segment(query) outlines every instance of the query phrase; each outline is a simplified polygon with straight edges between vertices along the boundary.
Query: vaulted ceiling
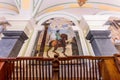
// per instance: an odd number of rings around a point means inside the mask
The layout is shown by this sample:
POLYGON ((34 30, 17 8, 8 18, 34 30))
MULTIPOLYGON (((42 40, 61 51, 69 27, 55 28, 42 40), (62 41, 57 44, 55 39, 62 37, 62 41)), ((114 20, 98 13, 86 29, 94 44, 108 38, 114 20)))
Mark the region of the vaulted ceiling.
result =
POLYGON ((105 11, 111 11, 120 12, 120 0, 87 0, 86 4, 84 4, 84 5, 80 7, 78 4, 77 0, 51 0, 53 1, 49 0, 41 0, 40 6, 37 13, 40 15, 41 14, 42 14, 55 11, 63 11, 70 12, 83 15, 84 14, 95 14, 105 11))
POLYGON ((6 14, 10 15, 19 14, 20 4, 20 0, 0 0, 0 14, 6 14))
POLYGON ((76 15, 82 15, 87 14, 92 15, 101 14, 105 14, 105 12, 111 12, 118 13, 119 15, 120 9, 120 0, 87 0, 87 1, 84 5, 80 7, 78 4, 77 0, 0 0, 0 16, 1 14, 16 15, 21 15, 21 14, 23 10, 22 8, 27 8, 25 7, 30 8, 27 11, 29 10, 31 13, 30 13, 33 17, 37 17, 45 13, 53 12, 58 11, 62 11, 72 13, 76 15), (30 6, 28 5, 30 2, 30 6))

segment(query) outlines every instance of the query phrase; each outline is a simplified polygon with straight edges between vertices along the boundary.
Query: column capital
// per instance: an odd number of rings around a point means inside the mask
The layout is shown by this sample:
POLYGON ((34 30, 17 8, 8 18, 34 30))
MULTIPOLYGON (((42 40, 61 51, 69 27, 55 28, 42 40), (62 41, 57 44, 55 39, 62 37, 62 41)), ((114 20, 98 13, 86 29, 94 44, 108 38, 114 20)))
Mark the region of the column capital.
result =
POLYGON ((19 37, 20 41, 22 38, 23 41, 27 39, 28 39, 28 38, 24 31, 4 31, 3 33, 4 37, 1 39, 18 39, 19 37))
POLYGON ((89 32, 86 37, 87 40, 90 40, 90 42, 92 46, 94 52, 96 56, 112 56, 114 54, 118 52, 115 47, 112 43, 109 36, 110 35, 110 31, 108 30, 93 30, 89 31, 89 32))
POLYGON ((96 39, 109 39, 110 37, 109 38, 110 32, 109 30, 90 30, 87 35, 86 38, 88 40, 92 40, 93 38, 96 39))
POLYGON ((0 57, 17 57, 18 54, 25 40, 28 39, 27 35, 23 32, 25 31, 4 31, 3 33, 4 37, 2 37, 2 39, 0 41, 0 54, 1 52, 0 57))

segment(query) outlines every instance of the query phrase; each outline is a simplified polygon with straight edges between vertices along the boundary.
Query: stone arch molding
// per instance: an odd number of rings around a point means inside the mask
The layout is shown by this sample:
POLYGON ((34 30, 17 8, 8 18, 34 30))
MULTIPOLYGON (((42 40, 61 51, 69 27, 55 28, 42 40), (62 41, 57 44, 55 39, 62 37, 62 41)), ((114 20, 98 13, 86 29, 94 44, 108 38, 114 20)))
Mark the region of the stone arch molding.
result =
POLYGON ((111 15, 120 16, 120 12, 107 11, 103 11, 96 14, 97 15, 111 15))
POLYGON ((51 18, 58 17, 62 17, 72 21, 76 26, 79 26, 78 20, 79 22, 80 18, 72 14, 65 12, 50 12, 52 13, 47 13, 38 17, 37 19, 36 17, 37 25, 38 26, 40 26, 42 23, 51 18))
POLYGON ((79 24, 79 23, 82 18, 83 17, 78 17, 72 14, 64 12, 50 12, 52 13, 47 13, 36 18, 35 19, 37 23, 37 26, 35 28, 37 29, 34 29, 34 32, 31 39, 30 44, 33 45, 29 47, 26 52, 27 53, 26 56, 30 56, 33 54, 31 53, 35 51, 33 51, 35 41, 37 37, 38 31, 41 30, 42 30, 42 28, 40 29, 37 28, 40 27, 38 28, 42 27, 42 25, 41 27, 42 23, 51 18, 58 17, 62 17, 72 21, 75 25, 79 27, 79 35, 81 38, 80 39, 81 43, 84 43, 82 44, 83 54, 86 55, 85 53, 89 54, 88 53, 88 49, 86 45, 84 34, 83 35, 82 29, 79 24))

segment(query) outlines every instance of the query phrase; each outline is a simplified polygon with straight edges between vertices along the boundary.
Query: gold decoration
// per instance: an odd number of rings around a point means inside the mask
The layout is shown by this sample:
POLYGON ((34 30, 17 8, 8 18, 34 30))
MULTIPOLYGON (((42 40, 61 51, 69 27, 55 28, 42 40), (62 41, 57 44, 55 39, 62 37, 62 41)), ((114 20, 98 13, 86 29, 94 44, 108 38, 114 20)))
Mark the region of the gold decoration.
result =
POLYGON ((78 0, 78 4, 81 6, 83 6, 87 0, 78 0))

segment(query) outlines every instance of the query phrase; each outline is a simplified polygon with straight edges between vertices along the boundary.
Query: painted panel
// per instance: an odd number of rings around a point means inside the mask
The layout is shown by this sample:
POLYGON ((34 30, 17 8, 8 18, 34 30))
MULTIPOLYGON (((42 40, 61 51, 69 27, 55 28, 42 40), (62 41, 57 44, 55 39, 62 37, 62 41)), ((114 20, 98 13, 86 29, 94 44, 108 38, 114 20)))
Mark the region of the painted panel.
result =
MULTIPOLYGON (((81 50, 78 50, 78 44, 79 45, 81 46, 80 40, 78 35, 79 35, 77 31, 73 31, 71 27, 66 24, 65 24, 63 25, 62 26, 62 27, 55 26, 53 27, 48 27, 47 33, 45 41, 45 46, 43 51, 44 51, 42 56, 45 57, 53 57, 55 53, 56 55, 57 53, 60 57, 64 57, 69 56, 82 54, 83 52, 82 53, 82 48, 79 48, 81 50), (81 53, 78 52, 80 51, 81 53)), ((44 34, 45 30, 44 30, 38 34, 37 42, 36 47, 35 54, 33 55, 37 56, 41 55, 40 50, 44 34)))

